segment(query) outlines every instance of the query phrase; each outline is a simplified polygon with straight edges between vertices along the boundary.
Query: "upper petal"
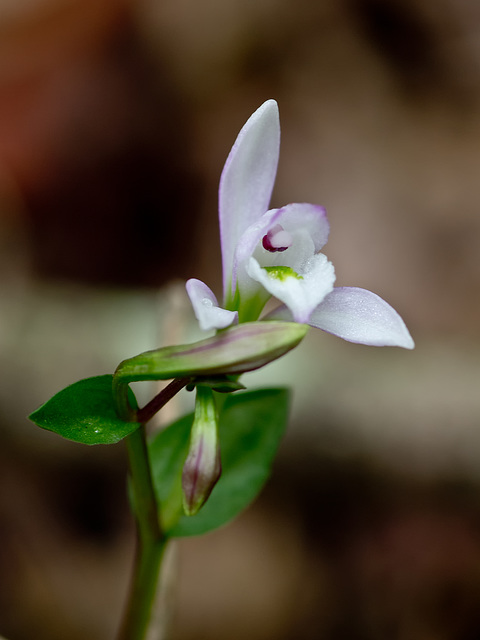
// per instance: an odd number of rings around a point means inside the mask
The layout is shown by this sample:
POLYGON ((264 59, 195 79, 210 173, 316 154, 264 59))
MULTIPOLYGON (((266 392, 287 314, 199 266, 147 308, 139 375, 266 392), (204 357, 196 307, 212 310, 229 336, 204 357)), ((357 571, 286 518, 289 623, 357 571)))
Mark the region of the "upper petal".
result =
POLYGON ((280 133, 278 106, 274 100, 268 100, 251 116, 240 132, 230 152, 221 175, 219 191, 219 216, 222 257, 224 297, 228 298, 235 288, 235 276, 232 272, 235 248, 243 232, 263 214, 267 211, 273 189, 279 157, 280 133))
POLYGON ((197 279, 189 279, 186 284, 186 289, 194 310, 195 315, 199 322, 200 328, 207 331, 213 329, 222 329, 227 327, 233 323, 237 318, 237 312, 229 311, 218 306, 218 302, 214 294, 207 285, 197 279))
POLYGON ((310 319, 309 324, 340 337, 348 341, 373 346, 396 346, 410 349, 414 349, 414 342, 404 322, 400 316, 390 305, 377 295, 367 290, 353 287, 339 287, 330 292, 313 313, 310 319))
POLYGON ((301 229, 308 233, 314 244, 314 252, 318 253, 327 242, 329 234, 329 224, 326 212, 324 207, 315 204, 305 203, 292 203, 280 208, 278 217, 276 221, 287 231, 293 233, 297 229, 301 229))

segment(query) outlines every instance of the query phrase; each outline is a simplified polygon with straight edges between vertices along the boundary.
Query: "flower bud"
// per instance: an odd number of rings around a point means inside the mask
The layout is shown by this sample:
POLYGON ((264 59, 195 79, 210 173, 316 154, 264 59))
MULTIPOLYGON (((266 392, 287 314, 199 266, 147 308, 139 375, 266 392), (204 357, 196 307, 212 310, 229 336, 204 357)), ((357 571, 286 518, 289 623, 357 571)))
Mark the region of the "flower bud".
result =
POLYGON ((221 465, 218 432, 218 420, 213 392, 210 387, 198 385, 197 390, 194 419, 191 432, 189 451, 183 468, 182 481, 184 510, 188 516, 195 515, 205 503, 221 475, 221 465))
POLYGON ((308 330, 308 326, 292 322, 273 322, 262 321, 244 323, 220 332, 210 338, 191 344, 167 347, 143 353, 122 362, 115 372, 115 382, 127 382, 168 379, 180 377, 203 376, 239 374, 257 369, 280 357, 299 344, 308 330))

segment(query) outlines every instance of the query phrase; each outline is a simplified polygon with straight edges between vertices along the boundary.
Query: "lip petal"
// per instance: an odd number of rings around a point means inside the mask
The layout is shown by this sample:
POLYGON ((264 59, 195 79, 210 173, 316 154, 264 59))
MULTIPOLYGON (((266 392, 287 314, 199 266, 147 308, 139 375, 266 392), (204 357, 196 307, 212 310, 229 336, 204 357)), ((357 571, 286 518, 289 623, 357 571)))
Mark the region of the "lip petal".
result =
POLYGON ((222 172, 219 189, 219 216, 222 256, 224 297, 226 301, 233 294, 236 282, 236 275, 233 271, 235 249, 244 231, 262 215, 267 212, 275 180, 279 156, 280 128, 277 101, 268 100, 251 116, 240 132, 230 152, 222 172))
POLYGON ((334 267, 322 253, 313 255, 309 260, 307 270, 303 273, 285 277, 272 277, 252 256, 248 265, 248 274, 255 280, 261 283, 266 290, 272 295, 283 302, 291 311, 293 318, 296 322, 311 324, 310 319, 312 313, 322 300, 332 291, 335 278, 334 267))

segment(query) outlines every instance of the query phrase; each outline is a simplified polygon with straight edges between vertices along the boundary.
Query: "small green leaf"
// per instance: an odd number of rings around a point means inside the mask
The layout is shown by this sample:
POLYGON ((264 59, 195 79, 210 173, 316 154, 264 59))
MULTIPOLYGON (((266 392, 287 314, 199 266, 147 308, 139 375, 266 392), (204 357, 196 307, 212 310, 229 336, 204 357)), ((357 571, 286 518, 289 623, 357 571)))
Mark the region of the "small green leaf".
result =
POLYGON ((224 525, 235 517, 255 499, 269 476, 272 464, 287 423, 288 403, 288 391, 283 389, 266 389, 242 393, 227 397, 219 417, 219 429, 222 465, 222 475, 205 505, 197 515, 189 517, 183 515, 181 481, 182 470, 188 451, 192 415, 184 417, 156 435, 149 447, 154 485, 161 509, 163 527, 171 537, 200 535, 224 525))
MULTIPOLYGON (((65 388, 31 414, 29 418, 40 427, 54 432, 67 439, 77 442, 90 445, 97 444, 114 444, 137 429, 140 424, 122 421, 116 414, 112 391, 113 375, 103 375, 95 377, 84 379, 65 388)), ((136 402, 133 393, 129 390, 131 406, 135 408, 136 402)))

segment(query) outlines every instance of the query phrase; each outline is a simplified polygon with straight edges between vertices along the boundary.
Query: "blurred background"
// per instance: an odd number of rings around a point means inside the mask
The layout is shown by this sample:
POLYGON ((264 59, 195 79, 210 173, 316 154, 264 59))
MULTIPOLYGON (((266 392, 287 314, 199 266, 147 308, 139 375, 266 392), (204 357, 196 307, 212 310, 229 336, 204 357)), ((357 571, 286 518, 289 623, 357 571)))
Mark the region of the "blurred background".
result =
MULTIPOLYGON (((143 350, 198 338, 182 283, 187 277, 201 277, 219 292, 221 275, 217 222, 217 186, 224 161, 242 124, 263 101, 272 97, 279 102, 282 130, 280 165, 272 206, 300 200, 325 205, 332 235, 325 251, 336 267, 337 284, 361 286, 380 294, 402 314, 417 344, 415 352, 360 347, 314 330, 293 354, 244 380, 249 385, 292 385, 294 392, 291 423, 271 480, 260 499, 235 523, 202 539, 181 541, 175 549, 174 640, 477 640, 480 636, 480 260, 477 253, 480 239, 480 5, 471 0, 157 0, 1 0, 0 15, 0 634, 11 640, 113 640, 127 589, 135 537, 125 495, 126 460, 123 446, 87 448, 33 427, 24 417, 62 387, 83 377, 112 372, 120 360, 143 350)), ((169 413, 185 411, 191 398, 185 393, 169 413)))

